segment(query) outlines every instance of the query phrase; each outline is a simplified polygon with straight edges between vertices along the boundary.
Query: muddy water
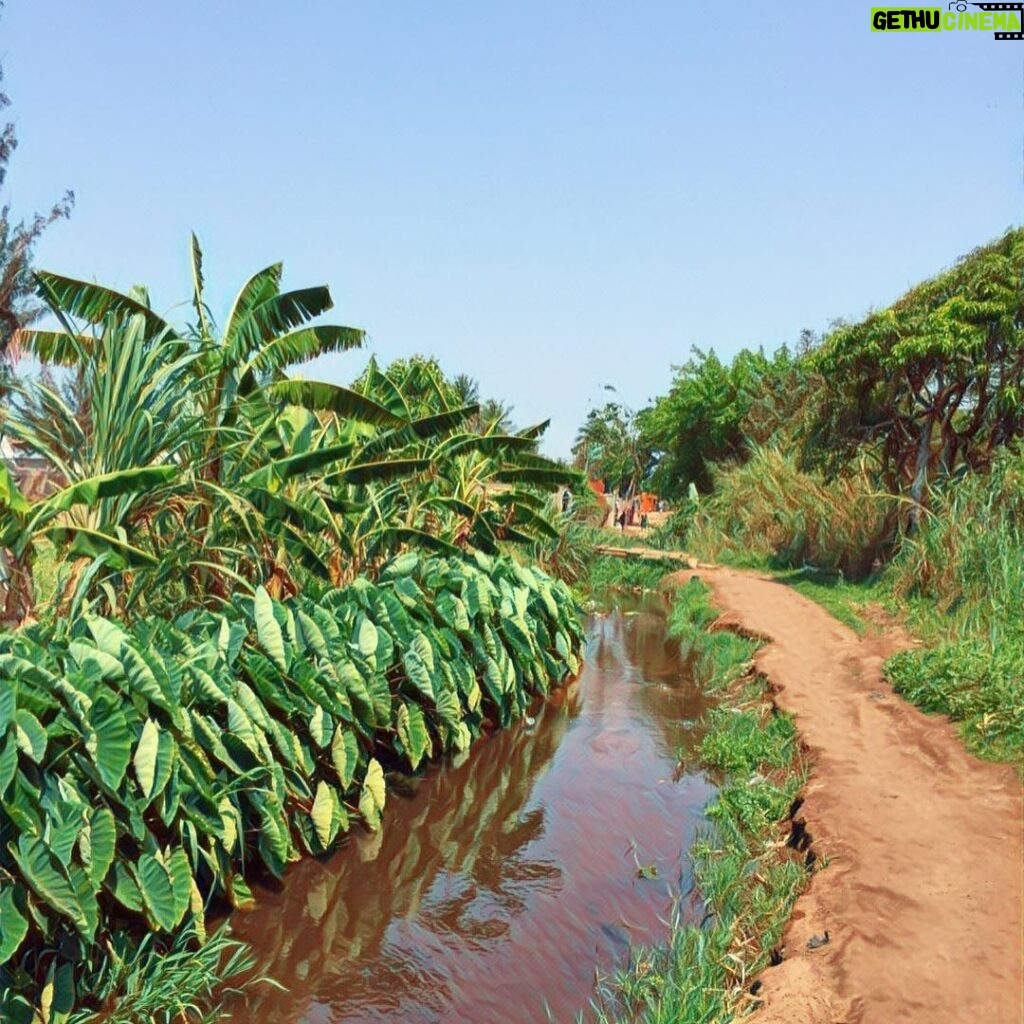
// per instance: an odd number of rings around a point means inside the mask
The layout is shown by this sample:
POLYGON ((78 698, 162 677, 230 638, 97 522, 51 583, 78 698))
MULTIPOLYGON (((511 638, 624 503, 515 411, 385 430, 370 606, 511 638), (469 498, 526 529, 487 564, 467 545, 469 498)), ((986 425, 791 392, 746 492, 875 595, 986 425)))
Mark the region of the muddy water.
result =
MULTIPOLYGON (((713 788, 701 774, 677 774, 677 750, 692 748, 698 737, 693 725, 704 709, 703 698, 681 672, 659 614, 647 612, 591 617, 585 666, 581 677, 538 711, 534 728, 521 725, 476 742, 461 762, 440 766, 389 795, 381 833, 358 836, 324 863, 308 860, 292 867, 281 892, 258 892, 258 910, 234 917, 235 933, 254 944, 261 971, 286 985, 285 994, 260 986, 231 1007, 231 1020, 334 1024, 338 1022, 506 1022, 571 1021, 593 995, 595 969, 609 970, 625 961, 629 945, 663 940, 674 898, 690 890, 686 854, 713 788)), ((684 898, 683 913, 696 916, 700 908, 684 898)))

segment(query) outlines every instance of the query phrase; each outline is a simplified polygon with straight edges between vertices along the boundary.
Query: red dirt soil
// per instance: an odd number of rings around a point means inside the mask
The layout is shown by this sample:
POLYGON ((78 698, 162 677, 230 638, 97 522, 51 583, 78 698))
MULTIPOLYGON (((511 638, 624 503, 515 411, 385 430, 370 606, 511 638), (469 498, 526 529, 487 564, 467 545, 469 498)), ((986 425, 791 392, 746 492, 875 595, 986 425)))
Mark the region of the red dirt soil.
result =
POLYGON ((945 718, 926 715, 894 694, 881 673, 883 659, 902 643, 890 635, 860 638, 807 598, 771 579, 701 565, 697 575, 712 587, 716 605, 747 630, 772 638, 757 654, 757 668, 769 678, 778 706, 793 715, 812 762, 812 775, 798 817, 804 819, 818 857, 828 861, 799 899, 784 937, 783 962, 762 974, 764 1007, 752 1018, 760 1024, 873 1024, 977 1022, 1019 1024, 1024 1019, 1022 978, 1022 791, 1012 767, 985 763, 968 754, 945 718), (830 943, 808 951, 807 940, 828 930, 830 943))

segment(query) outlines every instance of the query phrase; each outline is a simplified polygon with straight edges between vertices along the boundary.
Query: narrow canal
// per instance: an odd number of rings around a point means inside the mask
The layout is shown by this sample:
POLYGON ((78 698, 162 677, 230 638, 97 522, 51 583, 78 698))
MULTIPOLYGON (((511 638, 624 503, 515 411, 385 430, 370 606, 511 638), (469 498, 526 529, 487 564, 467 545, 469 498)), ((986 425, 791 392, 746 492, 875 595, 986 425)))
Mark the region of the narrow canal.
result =
MULTIPOLYGON (((330 859, 293 865, 280 891, 258 891, 258 910, 234 916, 235 933, 255 946, 260 972, 281 981, 287 992, 259 985, 229 1009, 236 1023, 264 1020, 290 1024, 492 1022, 572 1021, 593 997, 595 970, 608 971, 625 962, 629 946, 663 941, 674 901, 690 890, 687 853, 714 787, 698 770, 680 772, 678 754, 694 748, 706 699, 683 672, 658 606, 643 609, 589 617, 585 668, 580 677, 539 710, 533 727, 525 723, 477 742, 460 762, 439 765, 390 794, 381 833, 357 835, 330 859)), ((700 914, 692 896, 681 903, 684 917, 700 914)))

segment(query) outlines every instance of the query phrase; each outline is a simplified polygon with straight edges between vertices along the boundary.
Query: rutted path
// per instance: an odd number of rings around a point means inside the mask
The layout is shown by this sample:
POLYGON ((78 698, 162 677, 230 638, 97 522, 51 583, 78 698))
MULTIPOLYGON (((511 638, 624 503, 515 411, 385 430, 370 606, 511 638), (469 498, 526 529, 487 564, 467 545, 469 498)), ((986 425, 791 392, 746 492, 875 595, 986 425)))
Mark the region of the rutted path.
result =
POLYGON ((805 818, 819 855, 829 858, 828 870, 815 875, 787 930, 784 963, 764 973, 765 1021, 884 1024, 986 1021, 1014 1024, 1022 1020, 1022 869, 1021 786, 1012 768, 984 763, 966 752, 948 721, 924 714, 892 693, 880 670, 892 642, 859 638, 816 604, 776 581, 721 569, 702 571, 719 607, 737 616, 744 626, 773 638, 757 655, 758 668, 771 679, 779 706, 792 713, 815 764, 801 814, 805 818), (832 942, 809 952, 807 939, 828 929, 832 942))
MULTIPOLYGON (((717 606, 744 628, 772 639, 757 654, 757 667, 770 679, 779 707, 793 714, 814 766, 801 811, 819 856, 828 859, 827 870, 817 873, 798 902, 784 938, 784 961, 762 975, 764 1007, 754 1019, 782 1024, 945 1024, 980 1021, 1019 1024, 1024 1018, 1024 983, 1022 979, 1022 790, 1013 767, 987 764, 969 754, 945 718, 926 715, 894 694, 882 676, 882 663, 899 643, 890 637, 860 638, 809 599, 770 578, 702 565, 698 575, 712 587, 717 606), (807 940, 828 930, 831 942, 811 951, 807 940)), ((668 553, 644 551, 646 558, 668 553)))

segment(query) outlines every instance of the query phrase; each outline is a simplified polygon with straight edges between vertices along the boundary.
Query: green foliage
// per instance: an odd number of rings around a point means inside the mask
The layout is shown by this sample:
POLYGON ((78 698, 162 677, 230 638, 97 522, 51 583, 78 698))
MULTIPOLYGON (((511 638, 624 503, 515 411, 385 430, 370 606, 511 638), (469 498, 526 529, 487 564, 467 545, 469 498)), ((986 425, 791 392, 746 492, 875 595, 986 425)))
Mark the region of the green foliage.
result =
MULTIPOLYGON (((259 587, 252 599, 237 597, 223 615, 191 610, 173 621, 142 619, 131 629, 91 613, 70 624, 34 626, 0 637, 0 808, 13 827, 4 831, 0 873, 12 883, 4 902, 4 957, 32 972, 48 962, 87 963, 113 917, 134 920, 167 935, 191 920, 202 931, 205 904, 214 896, 240 906, 252 900, 242 874, 257 865, 277 877, 303 853, 319 854, 332 846, 357 809, 369 827, 378 828, 386 797, 382 763, 413 770, 431 753, 465 749, 488 722, 502 725, 524 714, 530 701, 568 673, 578 673, 581 629, 565 585, 506 559, 406 555, 385 566, 378 580, 279 602, 259 587), (45 945, 57 959, 38 956, 45 945)), ((14 980, 7 978, 7 999, 15 999, 14 980)))
POLYGON ((598 555, 590 564, 589 569, 584 581, 584 589, 590 594, 601 595, 614 590, 631 589, 653 590, 667 574, 678 570, 681 566, 678 562, 666 559, 621 558, 608 555, 598 555))
POLYGON ((1012 760, 1024 765, 1024 629, 995 647, 983 639, 973 638, 943 642, 930 649, 903 651, 886 661, 885 671, 896 691, 927 711, 940 713, 962 723, 962 732, 969 747, 977 753, 995 760, 1012 760))
MULTIPOLYGON (((638 425, 643 443, 659 456, 652 485, 660 493, 674 499, 683 498, 691 482, 702 492, 711 491, 713 464, 745 460, 750 433, 745 429, 748 418, 756 414, 767 419, 767 412, 759 411, 767 395, 793 395, 792 384, 785 391, 771 382, 785 380, 795 365, 789 351, 783 347, 770 358, 762 352, 744 349, 727 365, 715 353, 695 349, 693 358, 675 370, 675 376, 668 393, 638 415, 638 425)), ((770 436, 775 431, 770 427, 761 429, 770 436)), ((773 418, 787 420, 787 416, 775 413, 773 418)))
POLYGON ((888 490, 909 492, 915 502, 925 499, 928 483, 948 476, 964 466, 975 469, 986 464, 999 447, 1024 434, 1024 340, 1021 317, 1024 273, 1024 229, 1013 229, 998 240, 967 255, 952 268, 915 287, 888 308, 833 333, 812 359, 824 385, 820 437, 834 464, 840 464, 866 445, 876 454, 888 490))
POLYGON ((651 466, 652 453, 640 431, 637 415, 620 403, 610 402, 600 408, 591 410, 578 432, 573 446, 574 464, 590 478, 604 481, 610 493, 633 494, 638 491, 651 466))
MULTIPOLYGON (((182 930, 170 943, 151 933, 137 943, 124 933, 114 933, 110 939, 110 953, 80 981, 80 986, 101 1009, 79 1008, 66 1017, 66 1024, 136 1024, 143 1021, 159 1024, 176 1024, 184 1020, 201 1024, 213 1024, 222 1015, 206 1008, 217 993, 223 993, 233 980, 248 973, 253 965, 253 959, 241 944, 228 937, 225 926, 203 942, 192 928, 182 930)), ((21 1024, 15 1016, 9 1024, 21 1024)))
POLYGON ((409 546, 447 552, 477 550, 496 555, 501 545, 557 540, 557 525, 539 488, 575 480, 572 473, 536 453, 544 423, 510 435, 491 424, 483 431, 477 404, 467 403, 432 361, 415 358, 382 372, 373 361, 353 388, 287 378, 287 367, 362 343, 362 331, 306 323, 332 306, 325 286, 282 292, 279 263, 259 272, 243 285, 222 330, 212 321, 203 296, 202 254, 192 238, 195 325, 180 330, 153 313, 142 290, 129 295, 49 273, 39 275, 39 289, 65 330, 24 332, 24 345, 41 358, 74 368, 71 390, 48 386, 46 377, 17 384, 15 405, 0 416, 0 426, 27 451, 41 456, 66 487, 31 506, 0 480, 0 545, 8 550, 7 620, 19 621, 34 610, 34 595, 25 592, 37 548, 53 544, 62 563, 55 612, 73 616, 86 600, 110 615, 175 614, 185 606, 220 607, 235 590, 264 582, 277 597, 316 582, 336 586, 370 572, 409 546))

